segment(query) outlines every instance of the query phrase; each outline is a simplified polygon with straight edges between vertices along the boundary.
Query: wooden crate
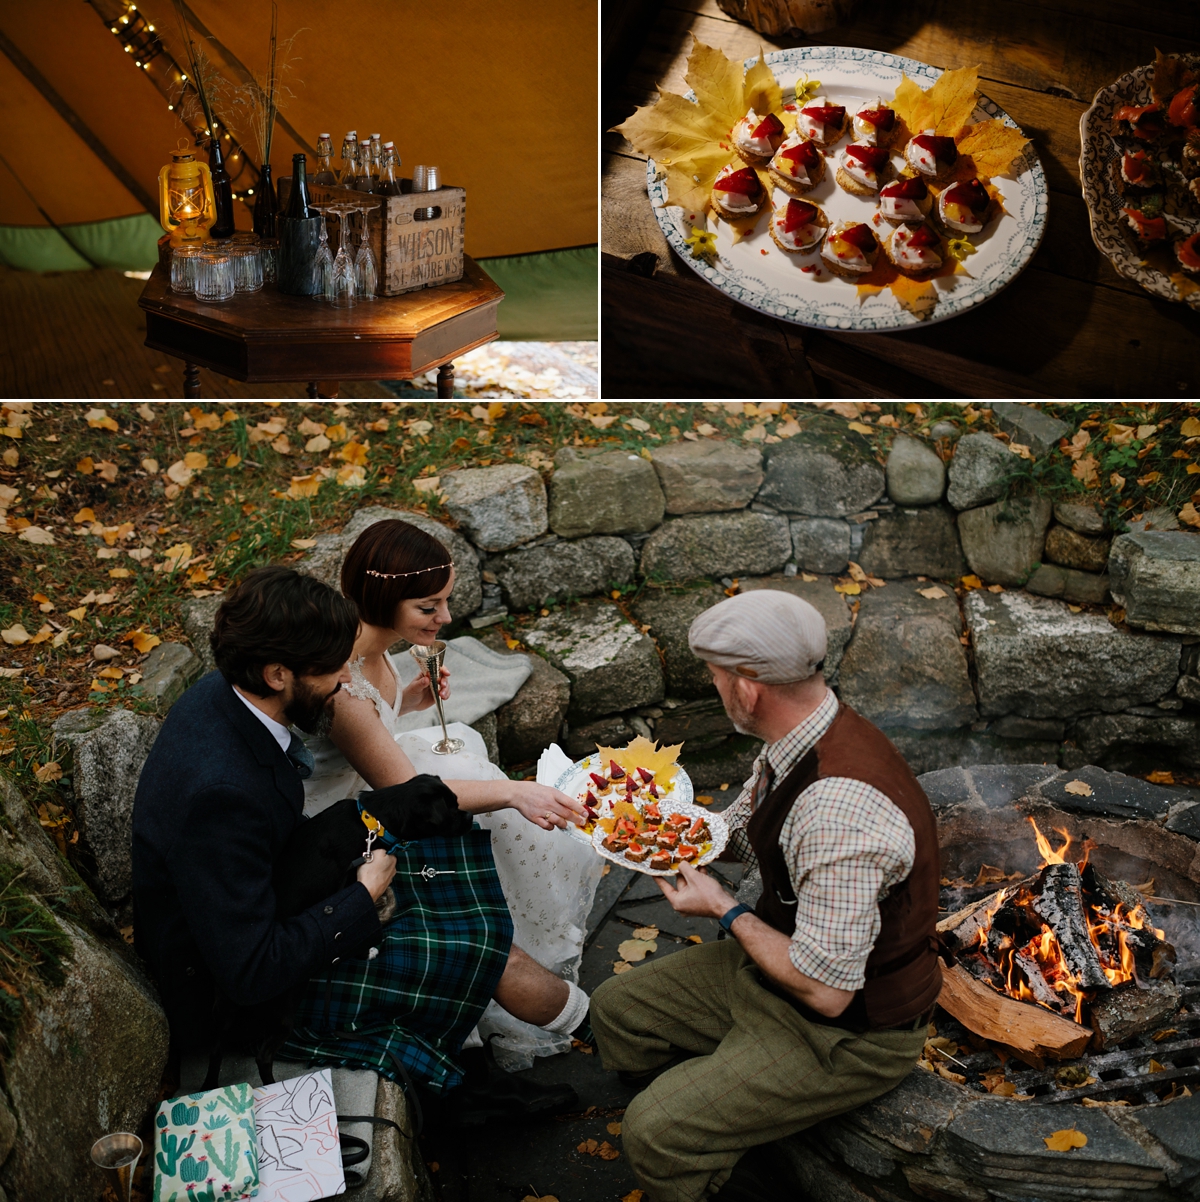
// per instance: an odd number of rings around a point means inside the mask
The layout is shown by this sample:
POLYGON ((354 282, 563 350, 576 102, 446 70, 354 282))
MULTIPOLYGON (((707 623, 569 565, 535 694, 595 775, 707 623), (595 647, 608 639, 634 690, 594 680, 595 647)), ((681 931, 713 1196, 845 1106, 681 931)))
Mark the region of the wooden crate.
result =
MULTIPOLYGON (((465 212, 465 189, 446 186, 431 194, 406 191, 397 197, 361 193, 340 185, 317 185, 309 182, 310 199, 318 205, 350 198, 368 205, 368 240, 379 267, 378 295, 391 296, 462 279, 463 271, 465 212), (417 215, 430 207, 441 211, 433 218, 426 221, 417 215)), ((291 177, 283 177, 278 181, 279 213, 286 212, 286 201, 290 191, 291 177)), ((335 243, 339 221, 331 221, 331 249, 335 243)), ((354 247, 358 247, 358 218, 355 217, 354 247)), ((411 180, 404 179, 401 187, 411 188, 411 180)))

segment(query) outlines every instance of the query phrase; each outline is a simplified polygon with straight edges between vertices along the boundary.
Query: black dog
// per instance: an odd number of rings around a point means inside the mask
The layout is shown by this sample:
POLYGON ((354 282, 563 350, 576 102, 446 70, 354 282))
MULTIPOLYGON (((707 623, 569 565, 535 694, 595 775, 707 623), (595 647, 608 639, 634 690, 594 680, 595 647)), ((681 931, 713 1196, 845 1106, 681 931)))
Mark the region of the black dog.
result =
MULTIPOLYGON (((299 824, 272 869, 278 919, 292 918, 353 883, 366 850, 367 830, 354 799, 343 799, 299 824)), ((474 823, 470 814, 459 809, 455 794, 437 777, 422 773, 403 783, 360 795, 367 812, 380 822, 388 835, 401 842, 432 837, 458 837, 468 832, 474 823)), ((264 1083, 273 1083, 272 1061, 293 1028, 295 1007, 306 983, 253 1007, 235 1007, 220 997, 216 1004, 215 1035, 203 1089, 215 1088, 224 1051, 252 1048, 264 1083)), ((383 924, 395 913, 395 898, 390 887, 376 903, 383 924)), ((367 954, 367 947, 348 947, 343 954, 351 956, 367 954)), ((382 841, 375 841, 372 853, 385 854, 382 841)))

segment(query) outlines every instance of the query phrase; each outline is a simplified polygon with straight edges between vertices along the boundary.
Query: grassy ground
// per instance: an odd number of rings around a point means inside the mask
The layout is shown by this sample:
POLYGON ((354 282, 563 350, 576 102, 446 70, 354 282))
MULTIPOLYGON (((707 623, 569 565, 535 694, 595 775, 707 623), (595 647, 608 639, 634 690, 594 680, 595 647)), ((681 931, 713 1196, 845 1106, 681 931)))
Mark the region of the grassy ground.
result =
MULTIPOLYGON (((764 446, 797 436, 849 446, 860 456, 882 462, 898 430, 924 438, 947 458, 958 435, 971 431, 999 432, 990 409, 958 404, 794 404, 556 403, 244 402, 209 410, 184 403, 106 404, 11 402, 0 414, 0 595, 0 763, 32 792, 53 782, 56 751, 46 740, 50 723, 61 711, 85 705, 148 708, 137 687, 145 656, 157 642, 181 638, 179 602, 226 588, 257 564, 298 560, 321 530, 340 527, 355 509, 371 503, 421 511, 449 522, 438 492, 441 476, 455 468, 521 462, 549 475, 555 451, 564 445, 619 448, 646 454, 656 443, 681 438, 725 437, 764 446), (939 420, 953 422, 954 433, 934 439, 930 431, 939 420), (93 656, 97 644, 119 653, 106 661, 93 656)), ((1014 453, 1011 489, 1096 500, 1115 523, 1159 505, 1200 526, 1200 407, 1193 403, 1063 404, 1043 406, 1081 429, 1074 442, 1037 462, 1014 453)), ((66 841, 70 818, 48 794, 43 823, 66 841)))

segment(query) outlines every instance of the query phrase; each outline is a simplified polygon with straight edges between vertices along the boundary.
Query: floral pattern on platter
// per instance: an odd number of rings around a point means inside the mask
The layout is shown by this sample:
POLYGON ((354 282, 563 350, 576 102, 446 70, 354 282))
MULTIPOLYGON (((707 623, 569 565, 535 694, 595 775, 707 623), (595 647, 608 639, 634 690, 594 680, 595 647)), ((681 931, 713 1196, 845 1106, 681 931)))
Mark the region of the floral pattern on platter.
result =
MULTIPOLYGON (((712 259, 695 259, 687 242, 694 224, 680 207, 667 205, 665 175, 651 159, 647 164, 648 192, 655 215, 670 245, 694 271, 734 299, 768 315, 809 327, 861 331, 885 331, 939 322, 968 311, 997 294, 1017 277, 1038 250, 1046 226, 1048 195, 1045 173, 1031 146, 1027 146, 1017 177, 999 177, 1008 213, 980 242, 967 266, 971 278, 960 275, 937 280, 938 305, 923 322, 903 308, 888 290, 860 302, 853 285, 827 276, 819 281, 799 272, 797 262, 782 263, 783 254, 760 254, 769 238, 765 228, 734 246, 727 225, 717 222, 717 256, 712 259)), ((835 102, 871 99, 893 95, 903 72, 927 89, 941 76, 942 70, 905 57, 854 47, 814 46, 767 53, 766 61, 783 87, 786 103, 796 80, 803 74, 822 80, 822 91, 835 102)), ((846 207, 846 212, 829 216, 867 220, 875 208, 875 198, 855 197, 836 188, 829 173, 824 183, 805 199, 846 207)), ((1014 128, 1015 124, 996 104, 981 95, 972 120, 998 118, 1014 128)))
MULTIPOLYGON (((1123 151, 1112 135, 1113 114, 1122 105, 1145 105, 1151 102, 1152 65, 1148 64, 1131 71, 1097 92, 1093 102, 1080 119, 1081 150, 1080 169, 1083 197, 1087 206, 1093 241, 1119 273, 1158 297, 1178 303, 1181 299, 1169 277, 1142 262, 1141 252, 1127 234, 1121 210, 1123 199, 1113 185, 1113 168, 1123 151)), ((1165 211, 1172 232, 1193 233, 1200 228, 1200 216, 1179 207, 1178 198, 1168 190, 1165 211)), ((1185 299, 1192 307, 1200 309, 1200 292, 1193 292, 1185 299)), ((1182 55, 1191 65, 1200 65, 1200 55, 1182 55)))

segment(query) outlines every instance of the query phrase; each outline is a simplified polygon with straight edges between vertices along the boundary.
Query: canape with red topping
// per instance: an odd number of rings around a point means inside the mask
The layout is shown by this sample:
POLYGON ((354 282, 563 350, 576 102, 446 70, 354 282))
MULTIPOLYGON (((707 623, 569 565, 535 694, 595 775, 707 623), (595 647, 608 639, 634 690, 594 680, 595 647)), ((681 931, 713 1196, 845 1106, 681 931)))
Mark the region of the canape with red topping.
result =
POLYGON ((874 196, 878 191, 885 175, 890 174, 891 167, 889 153, 885 148, 856 142, 846 146, 839 155, 839 162, 835 178, 838 185, 851 194, 862 196, 874 196))
POLYGON ((884 250, 892 264, 903 273, 914 278, 928 278, 943 265, 942 240, 930 225, 923 223, 911 226, 902 223, 883 244, 884 250))
POLYGON ((734 148, 743 161, 752 167, 765 166, 783 141, 785 133, 784 126, 778 117, 771 113, 759 118, 752 107, 747 115, 735 124, 731 133, 734 148))
POLYGON ((608 850, 619 854, 624 852, 628 846, 628 839, 617 833, 614 833, 603 840, 603 846, 608 850))
POLYGON ((630 861, 636 863, 640 863, 646 860, 651 854, 650 848, 644 846, 638 843, 630 843, 624 853, 624 857, 630 861))
POLYGON ((958 156, 956 145, 952 137, 937 135, 934 130, 926 130, 911 138, 905 147, 904 156, 910 167, 925 179, 937 181, 948 178, 953 172, 958 156))
POLYGON ((1176 256, 1182 268, 1191 275, 1200 275, 1200 230, 1186 238, 1177 242, 1175 246, 1176 256))
POLYGON ((863 222, 840 222, 829 228, 820 256, 833 273, 844 278, 852 279, 869 273, 874 266, 880 249, 878 241, 870 227, 863 222))
POLYGON ((784 141, 770 162, 769 172, 772 182, 790 195, 799 196, 821 182, 826 170, 824 156, 814 142, 795 131, 784 141))
POLYGON ((696 859, 699 853, 697 848, 686 845, 680 845, 676 853, 677 859, 681 861, 690 861, 696 859))
POLYGON ((651 856, 649 865, 652 869, 659 870, 667 870, 671 868, 672 864, 672 855, 670 851, 660 851, 655 853, 651 856))
POLYGON ((729 220, 751 217, 760 212, 767 201, 766 192, 756 172, 748 167, 739 168, 734 164, 728 164, 718 175, 712 188, 712 204, 717 213, 729 220))
POLYGON ((1126 105, 1118 108, 1113 117, 1113 133, 1117 136, 1132 137, 1142 141, 1155 141, 1164 131, 1164 116, 1159 104, 1152 104, 1143 106, 1126 105))
POLYGON ((939 195, 936 209, 938 223, 951 234, 975 234, 981 232, 998 208, 981 181, 976 178, 955 183, 944 189, 939 195))
POLYGON ((1151 153, 1142 146, 1121 155, 1116 166, 1121 192, 1128 194, 1135 194, 1159 186, 1161 182, 1161 172, 1151 153))
POLYGON ((928 186, 920 176, 902 178, 886 185, 880 190, 879 211, 881 216, 893 224, 923 222, 932 207, 932 199, 928 186))
POLYGON ((896 128, 896 122, 894 110, 883 104, 882 99, 876 98, 874 102, 858 110, 852 120, 852 136, 855 141, 885 148, 891 144, 896 128))
POLYGON ((769 229, 771 238, 780 249, 789 254, 801 254, 813 249, 820 243, 829 224, 828 218, 820 207, 801 199, 792 198, 775 207, 769 229))
POLYGON ((1177 92, 1168 105, 1167 120, 1173 127, 1188 128, 1200 126, 1200 85, 1193 83, 1177 92))
POLYGON ((1153 216, 1135 208, 1126 207, 1121 210, 1125 216, 1129 227, 1137 240, 1143 244, 1150 244, 1164 241, 1168 235, 1166 222, 1160 210, 1153 216))
POLYGON ((843 135, 850 123, 846 107, 829 104, 826 98, 818 96, 798 112, 796 126, 797 131, 823 148, 833 146, 843 135))

